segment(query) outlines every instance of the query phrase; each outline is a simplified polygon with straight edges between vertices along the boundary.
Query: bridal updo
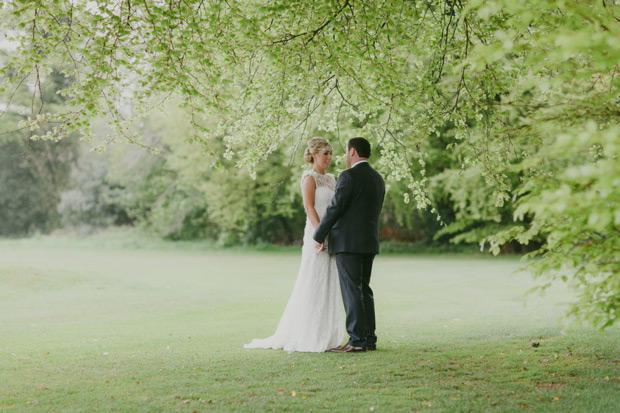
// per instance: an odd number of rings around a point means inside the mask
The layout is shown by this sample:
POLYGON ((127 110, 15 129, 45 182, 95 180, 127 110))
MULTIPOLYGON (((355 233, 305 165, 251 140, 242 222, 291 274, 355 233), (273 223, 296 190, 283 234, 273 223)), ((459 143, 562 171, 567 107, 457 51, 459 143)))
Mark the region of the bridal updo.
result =
POLYGON ((318 153, 324 151, 331 151, 332 148, 328 141, 323 138, 319 137, 313 137, 307 141, 307 146, 304 153, 304 161, 308 163, 313 163, 314 159, 313 160, 312 154, 318 153))

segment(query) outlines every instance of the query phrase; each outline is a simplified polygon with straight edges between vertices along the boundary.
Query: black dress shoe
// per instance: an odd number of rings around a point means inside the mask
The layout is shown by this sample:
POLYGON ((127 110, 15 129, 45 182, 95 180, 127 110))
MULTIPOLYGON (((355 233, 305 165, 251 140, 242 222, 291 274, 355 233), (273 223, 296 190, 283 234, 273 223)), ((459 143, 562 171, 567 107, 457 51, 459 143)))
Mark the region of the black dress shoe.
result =
POLYGON ((374 351, 378 348, 376 348, 376 344, 368 344, 367 346, 367 350, 370 351, 374 351))
POLYGON ((366 347, 358 347, 352 346, 348 344, 346 344, 341 347, 335 348, 328 350, 331 352, 339 353, 354 352, 364 352, 366 351, 366 347))

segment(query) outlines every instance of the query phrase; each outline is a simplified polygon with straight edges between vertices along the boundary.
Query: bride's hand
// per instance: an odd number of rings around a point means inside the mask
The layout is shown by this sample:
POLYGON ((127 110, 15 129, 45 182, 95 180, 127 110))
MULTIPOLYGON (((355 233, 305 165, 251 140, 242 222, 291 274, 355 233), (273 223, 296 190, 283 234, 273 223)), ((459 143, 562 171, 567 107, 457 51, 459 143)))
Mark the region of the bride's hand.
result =
POLYGON ((321 251, 325 250, 325 244, 323 243, 318 243, 316 240, 315 243, 316 255, 318 255, 321 251))

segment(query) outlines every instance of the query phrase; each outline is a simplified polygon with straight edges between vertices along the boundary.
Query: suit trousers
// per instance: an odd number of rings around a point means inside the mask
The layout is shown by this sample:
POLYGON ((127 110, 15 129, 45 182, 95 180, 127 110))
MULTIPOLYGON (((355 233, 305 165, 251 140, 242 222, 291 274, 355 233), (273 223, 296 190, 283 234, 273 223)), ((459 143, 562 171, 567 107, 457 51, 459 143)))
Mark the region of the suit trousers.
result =
POLYGON ((376 344, 377 338, 375 334, 375 316, 373 292, 369 285, 373 261, 376 254, 340 252, 336 254, 336 262, 338 270, 341 289, 346 315, 346 328, 350 338, 347 344, 358 347, 364 347, 370 344, 376 344))

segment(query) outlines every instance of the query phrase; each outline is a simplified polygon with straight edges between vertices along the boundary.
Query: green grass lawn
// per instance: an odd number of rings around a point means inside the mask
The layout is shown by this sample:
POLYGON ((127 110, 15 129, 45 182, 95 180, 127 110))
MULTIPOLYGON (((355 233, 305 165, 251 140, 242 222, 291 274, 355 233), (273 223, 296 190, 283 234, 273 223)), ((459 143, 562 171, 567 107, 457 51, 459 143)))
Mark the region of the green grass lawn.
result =
POLYGON ((233 251, 193 248, 191 244, 112 242, 46 238, 37 240, 0 241, 0 411, 47 410, 186 411, 235 410, 351 410, 358 411, 431 410, 450 411, 509 410, 620 412, 620 328, 615 327, 602 333, 583 328, 564 330, 559 318, 570 295, 561 285, 550 289, 544 297, 523 295, 534 284, 528 275, 514 272, 520 265, 517 259, 458 256, 378 256, 372 282, 376 294, 379 351, 359 354, 290 354, 275 350, 246 350, 241 346, 253 338, 272 334, 290 293, 298 268, 300 251, 233 251))

